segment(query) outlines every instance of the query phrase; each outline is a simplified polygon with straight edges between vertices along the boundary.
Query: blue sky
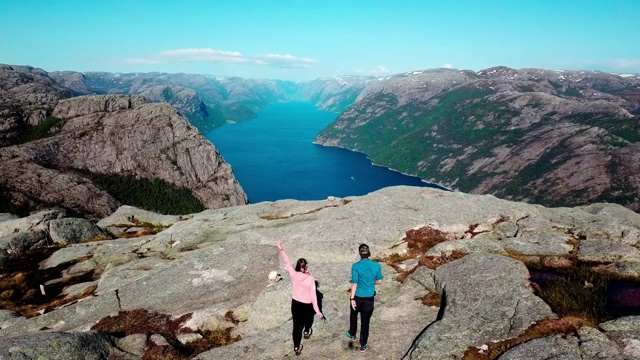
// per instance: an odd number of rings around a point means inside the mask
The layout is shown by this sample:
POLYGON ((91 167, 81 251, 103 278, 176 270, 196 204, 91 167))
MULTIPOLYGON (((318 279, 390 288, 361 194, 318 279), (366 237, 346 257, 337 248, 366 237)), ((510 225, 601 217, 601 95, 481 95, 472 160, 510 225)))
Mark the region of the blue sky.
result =
POLYGON ((0 63, 41 67, 47 71, 62 70, 126 72, 180 72, 300 81, 335 75, 385 75, 407 71, 444 67, 476 70, 501 65, 517 68, 578 69, 617 72, 640 72, 640 0, 554 0, 467 1, 455 0, 424 1, 376 0, 273 1, 215 0, 208 1, 78 0, 0 0, 0 63))

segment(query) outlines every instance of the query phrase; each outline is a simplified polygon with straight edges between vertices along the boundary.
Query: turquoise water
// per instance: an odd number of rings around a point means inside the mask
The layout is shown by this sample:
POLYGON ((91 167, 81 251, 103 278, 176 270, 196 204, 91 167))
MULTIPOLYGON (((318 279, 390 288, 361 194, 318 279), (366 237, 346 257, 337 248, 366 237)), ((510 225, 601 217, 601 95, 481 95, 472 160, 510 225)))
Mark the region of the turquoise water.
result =
POLYGON ((338 114, 318 110, 310 103, 294 102, 275 105, 258 114, 257 118, 241 123, 225 125, 209 132, 206 136, 218 149, 223 157, 232 167, 236 177, 252 203, 285 199, 312 200, 325 199, 329 196, 341 197, 363 195, 382 188, 395 185, 433 186, 416 177, 407 176, 383 167, 372 165, 365 155, 339 148, 316 145, 312 143, 316 135, 336 118, 338 114))

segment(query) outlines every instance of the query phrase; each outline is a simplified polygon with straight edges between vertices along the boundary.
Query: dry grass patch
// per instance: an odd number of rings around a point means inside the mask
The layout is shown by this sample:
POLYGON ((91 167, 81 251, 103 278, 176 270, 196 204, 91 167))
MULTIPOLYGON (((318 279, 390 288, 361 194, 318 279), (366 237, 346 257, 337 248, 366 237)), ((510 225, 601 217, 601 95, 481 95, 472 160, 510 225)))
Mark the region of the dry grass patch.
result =
POLYGON ((195 354, 198 354, 209 350, 213 348, 227 346, 242 339, 239 335, 234 336, 231 334, 233 329, 232 326, 224 329, 220 328, 213 331, 206 331, 201 334, 203 338, 197 340, 186 344, 185 347, 195 354))
POLYGON ((462 258, 468 254, 457 249, 450 252, 452 253, 444 253, 444 252, 437 256, 425 256, 421 257, 420 261, 421 265, 423 265, 430 269, 434 270, 441 266, 445 264, 462 258))
POLYGON ((111 240, 111 238, 105 235, 97 235, 91 238, 86 241, 85 242, 85 243, 90 242, 98 242, 107 240, 111 240))
POLYGON ((117 337, 123 337, 134 334, 160 334, 171 343, 171 341, 176 341, 176 335, 184 323, 191 318, 191 314, 186 314, 176 319, 169 315, 156 312, 152 312, 145 309, 138 309, 129 311, 121 311, 117 315, 104 318, 92 327, 92 330, 98 330, 117 337))
POLYGON ((426 252, 436 245, 451 239, 451 236, 437 229, 428 226, 417 229, 412 229, 407 231, 404 239, 407 243, 409 251, 412 255, 418 256, 426 254, 426 252))
POLYGON ((506 351, 515 346, 531 340, 558 334, 563 335, 570 335, 577 334, 577 328, 584 326, 590 326, 584 320, 576 317, 563 317, 565 318, 550 320, 543 320, 536 323, 525 330, 522 334, 517 337, 496 342, 487 343, 488 349, 483 350, 478 347, 469 347, 463 355, 463 360, 492 360, 497 358, 506 351))
POLYGON ((417 229, 412 229, 407 231, 403 240, 407 243, 407 252, 404 254, 393 254, 383 258, 378 258, 375 260, 383 262, 394 268, 400 274, 396 277, 396 281, 403 282, 407 279, 409 275, 416 271, 419 266, 425 266, 431 269, 436 269, 437 267, 449 262, 466 256, 468 254, 455 250, 448 254, 443 253, 438 256, 426 256, 427 252, 436 245, 454 238, 453 236, 432 227, 427 226, 417 229), (404 270, 398 265, 402 262, 416 257, 419 261, 417 266, 407 270, 404 270))
POLYGON ((531 270, 539 283, 532 283, 536 294, 546 302, 557 315, 577 317, 594 326, 600 323, 611 319, 612 317, 607 308, 609 282, 614 279, 613 275, 598 272, 582 266, 563 269, 537 269, 531 270))
MULTIPOLYGON (((489 232, 491 230, 476 231, 476 230, 480 224, 475 223, 477 224, 472 224, 470 225, 465 233, 467 236, 468 234, 470 238, 473 238, 480 234, 489 232)), ((502 221, 499 221, 495 223, 498 223, 502 221)))
MULTIPOLYGON (((176 336, 182 333, 192 333, 190 329, 181 327, 191 318, 191 313, 175 318, 169 315, 142 309, 127 311, 122 311, 117 315, 104 318, 92 327, 92 330, 102 331, 117 338, 122 338, 134 334, 145 334, 149 337, 154 334, 161 335, 171 345, 167 346, 157 345, 149 342, 143 358, 148 360, 163 359, 190 359, 203 352, 213 348, 228 345, 234 342, 241 340, 241 336, 231 336, 233 327, 211 331, 199 332, 202 338, 186 344, 179 343, 176 336)), ((235 324, 237 320, 233 312, 229 311, 224 316, 235 324)))
POLYGON ((238 325, 240 322, 239 318, 238 320, 237 318, 233 311, 230 310, 226 312, 224 316, 226 320, 227 320, 234 324, 234 325, 238 325))
POLYGON ((390 266, 394 268, 398 273, 403 271, 399 264, 407 260, 414 258, 411 254, 407 252, 408 253, 402 254, 394 253, 385 257, 376 257, 372 259, 376 261, 385 263, 390 266))
POLYGON ((147 235, 154 235, 172 226, 172 225, 153 224, 148 222, 141 221, 135 218, 130 220, 133 225, 129 224, 122 224, 112 225, 115 227, 121 228, 125 228, 125 232, 117 237, 119 238, 132 238, 139 237, 147 235), (131 228, 142 228, 139 230, 128 232, 127 230, 131 228))
POLYGON ((142 360, 181 360, 188 359, 188 357, 184 355, 177 350, 171 346, 164 346, 151 343, 146 349, 142 357, 142 360))
POLYGON ((16 311, 26 317, 32 317, 92 295, 95 288, 87 288, 82 293, 72 296, 62 295, 62 290, 68 286, 95 280, 95 273, 91 271, 73 276, 62 276, 63 271, 75 264, 90 258, 92 256, 86 256, 45 269, 40 269, 38 265, 62 247, 54 246, 29 251, 12 257, 7 266, 3 267, 0 273, 0 309, 16 311))
POLYGON ((429 292, 422 297, 414 300, 419 300, 421 301, 423 305, 430 306, 440 307, 441 305, 441 299, 442 299, 441 295, 436 293, 430 292, 429 292))

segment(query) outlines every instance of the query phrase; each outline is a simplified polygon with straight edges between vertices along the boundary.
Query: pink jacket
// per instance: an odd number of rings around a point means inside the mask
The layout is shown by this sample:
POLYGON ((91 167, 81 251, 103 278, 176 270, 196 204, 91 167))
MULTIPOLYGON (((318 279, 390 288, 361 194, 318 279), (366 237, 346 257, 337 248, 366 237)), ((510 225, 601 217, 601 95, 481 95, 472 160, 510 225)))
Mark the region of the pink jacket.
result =
POLYGON ((298 272, 293 268, 285 251, 281 249, 280 253, 285 263, 286 269, 288 270, 292 283, 292 298, 297 301, 308 304, 310 302, 313 306, 316 315, 321 313, 318 307, 316 293, 315 279, 309 273, 298 272))

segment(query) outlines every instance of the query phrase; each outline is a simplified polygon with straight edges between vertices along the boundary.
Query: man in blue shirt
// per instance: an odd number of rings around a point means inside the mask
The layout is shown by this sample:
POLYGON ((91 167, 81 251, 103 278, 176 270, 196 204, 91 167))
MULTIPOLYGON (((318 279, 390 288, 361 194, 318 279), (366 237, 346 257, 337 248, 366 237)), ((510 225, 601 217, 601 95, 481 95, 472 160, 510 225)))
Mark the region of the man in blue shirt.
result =
POLYGON ((368 348, 368 340, 370 319, 373 313, 374 307, 375 285, 382 283, 383 277, 380 264, 369 259, 371 254, 368 245, 362 244, 358 248, 361 260, 353 264, 351 270, 350 316, 350 327, 346 334, 352 341, 356 340, 358 313, 360 313, 361 319, 360 350, 364 353, 368 348))

